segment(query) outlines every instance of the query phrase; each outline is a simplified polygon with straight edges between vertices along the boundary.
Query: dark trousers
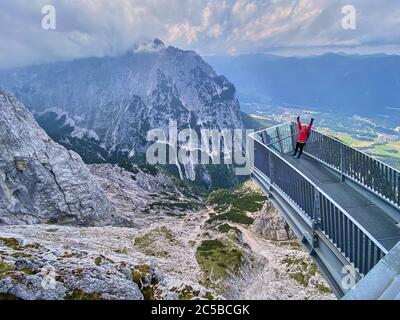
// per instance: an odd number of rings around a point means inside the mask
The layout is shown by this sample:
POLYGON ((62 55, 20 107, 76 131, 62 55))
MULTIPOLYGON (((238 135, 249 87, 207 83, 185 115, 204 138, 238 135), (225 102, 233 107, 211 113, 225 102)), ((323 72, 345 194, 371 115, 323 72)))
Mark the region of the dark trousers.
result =
POLYGON ((299 150, 299 154, 298 157, 300 157, 302 155, 304 147, 306 144, 307 143, 297 142, 294 154, 292 155, 296 155, 299 150))

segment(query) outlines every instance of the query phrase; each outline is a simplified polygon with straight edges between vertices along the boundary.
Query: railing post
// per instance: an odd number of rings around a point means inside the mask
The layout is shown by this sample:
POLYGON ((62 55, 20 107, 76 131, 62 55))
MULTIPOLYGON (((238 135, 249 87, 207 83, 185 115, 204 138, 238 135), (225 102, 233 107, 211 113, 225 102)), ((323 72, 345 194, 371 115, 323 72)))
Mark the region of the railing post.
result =
POLYGON ((276 131, 276 132, 278 140, 280 151, 281 154, 283 154, 282 141, 280 137, 279 129, 277 126, 276 131))
POLYGON ((271 179, 271 186, 274 182, 274 168, 272 158, 272 152, 268 152, 269 169, 270 181, 271 179))
POLYGON ((320 195, 319 191, 314 189, 314 196, 313 217, 312 221, 313 237, 313 248, 318 247, 318 238, 316 232, 316 230, 320 228, 319 227, 321 222, 321 214, 320 199, 320 195))
POLYGON ((294 130, 292 122, 290 125, 290 132, 292 139, 291 137, 292 147, 292 151, 294 152, 295 147, 295 143, 294 130))
POLYGON ((340 166, 341 178, 341 182, 343 183, 345 182, 345 178, 344 171, 345 170, 344 165, 344 155, 343 144, 340 144, 340 166))

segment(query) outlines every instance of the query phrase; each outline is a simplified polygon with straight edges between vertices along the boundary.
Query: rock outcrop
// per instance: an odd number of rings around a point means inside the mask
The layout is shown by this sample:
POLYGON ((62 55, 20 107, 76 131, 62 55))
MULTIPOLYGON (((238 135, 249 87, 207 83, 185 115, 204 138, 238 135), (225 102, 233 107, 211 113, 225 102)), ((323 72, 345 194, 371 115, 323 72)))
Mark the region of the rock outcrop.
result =
POLYGON ((149 226, 155 222, 166 217, 182 217, 190 213, 195 214, 204 207, 202 199, 192 193, 188 185, 181 181, 158 171, 154 168, 151 174, 146 169, 131 165, 130 171, 117 165, 105 164, 99 165, 89 165, 91 172, 105 192, 107 197, 116 209, 115 220, 120 225, 137 229, 141 229, 149 226))
POLYGON ((273 206, 271 202, 267 201, 259 214, 255 220, 254 224, 252 227, 254 232, 264 238, 269 240, 280 241, 285 241, 290 240, 295 238, 293 232, 288 225, 273 206))
POLYGON ((31 113, 12 95, 0 90, 0 224, 26 224, 49 223, 91 226, 92 225, 103 225, 112 223, 113 206, 109 202, 103 192, 77 153, 67 150, 50 139, 48 135, 39 127, 31 113))

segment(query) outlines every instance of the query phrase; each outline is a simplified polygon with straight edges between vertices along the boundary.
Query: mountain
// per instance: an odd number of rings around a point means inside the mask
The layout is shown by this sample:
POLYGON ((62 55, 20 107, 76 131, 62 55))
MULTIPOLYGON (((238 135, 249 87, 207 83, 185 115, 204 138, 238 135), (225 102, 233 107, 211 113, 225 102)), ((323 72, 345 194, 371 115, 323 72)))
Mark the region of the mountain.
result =
MULTIPOLYGON (((145 137, 149 129, 159 128, 167 131, 170 120, 178 121, 178 130, 190 128, 198 131, 202 128, 231 129, 244 127, 239 109, 235 88, 224 76, 219 76, 196 52, 180 50, 171 46, 167 47, 160 41, 156 39, 153 43, 137 46, 133 51, 119 57, 91 58, 11 70, 3 70, 0 74, 0 84, 12 91, 35 115, 38 121, 47 131, 51 137, 65 146, 78 152, 92 162, 109 161, 110 158, 142 158, 148 144, 145 137)), ((180 175, 195 179, 194 166, 178 167, 180 175)))
POLYGON ((234 56, 212 56, 205 58, 218 72, 224 74, 235 84, 241 102, 255 102, 280 105, 286 104, 294 106, 303 106, 320 110, 340 112, 347 114, 361 114, 365 115, 388 114, 398 114, 400 106, 400 56, 378 55, 357 55, 327 54, 319 56, 299 57, 283 57, 260 54, 250 54, 234 56))
POLYGON ((306 251, 294 240, 285 223, 255 184, 248 182, 232 190, 218 190, 211 193, 207 199, 197 193, 192 183, 180 180, 156 168, 124 161, 117 165, 103 164, 85 165, 79 156, 54 142, 35 121, 33 115, 12 95, 0 91, 0 299, 63 300, 210 299, 332 299, 333 295, 306 251))
POLYGON ((0 90, 0 224, 25 224, 50 223, 80 225, 102 225, 112 223, 113 206, 106 199, 105 194, 79 156, 76 152, 69 151, 52 141, 46 133, 39 127, 34 118, 24 106, 14 97, 0 90))

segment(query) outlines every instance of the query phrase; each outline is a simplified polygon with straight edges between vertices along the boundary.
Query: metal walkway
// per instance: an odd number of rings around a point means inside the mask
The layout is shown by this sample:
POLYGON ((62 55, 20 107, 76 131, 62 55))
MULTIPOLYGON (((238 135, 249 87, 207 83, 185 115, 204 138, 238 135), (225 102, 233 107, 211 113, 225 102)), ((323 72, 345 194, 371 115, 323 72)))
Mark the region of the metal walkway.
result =
MULTIPOLYGON (((397 222, 392 218, 378 205, 371 201, 369 197, 360 193, 360 191, 346 183, 343 183, 337 175, 314 159, 304 154, 301 159, 297 159, 285 154, 284 159, 300 170, 312 181, 344 209, 378 241, 384 247, 389 251, 400 241, 400 229, 396 224, 397 222)), ((383 200, 380 200, 384 204, 383 200)))
POLYGON ((254 141, 254 165, 252 169, 252 175, 255 180, 267 194, 308 250, 331 286, 335 294, 340 298, 352 291, 352 296, 361 296, 354 293, 354 285, 367 275, 400 241, 400 172, 381 162, 333 138, 313 130, 301 159, 296 159, 291 156, 297 136, 297 125, 293 123, 286 123, 251 134, 254 141), (345 284, 349 272, 353 278, 353 285, 345 284))

